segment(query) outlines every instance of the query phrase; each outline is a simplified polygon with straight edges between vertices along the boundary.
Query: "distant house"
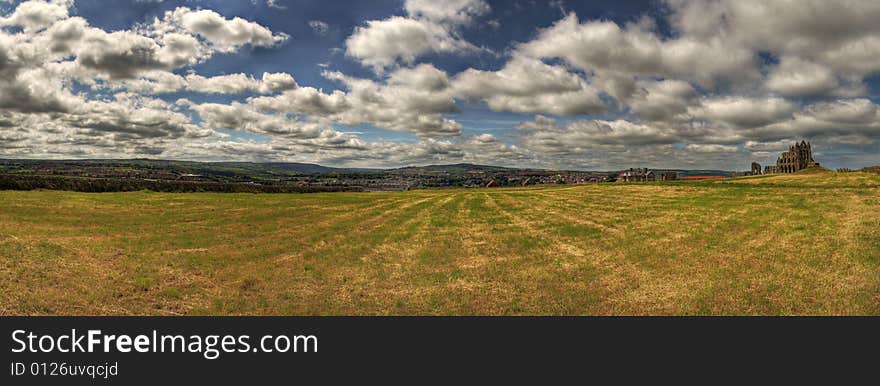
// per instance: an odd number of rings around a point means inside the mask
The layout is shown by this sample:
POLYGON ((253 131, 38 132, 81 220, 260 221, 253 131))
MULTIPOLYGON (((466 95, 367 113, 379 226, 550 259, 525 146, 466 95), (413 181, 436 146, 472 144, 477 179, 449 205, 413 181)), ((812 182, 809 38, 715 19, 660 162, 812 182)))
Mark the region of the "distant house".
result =
POLYGON ((654 172, 646 168, 631 168, 627 170, 620 173, 619 172, 618 181, 623 182, 643 182, 656 181, 657 177, 654 172))
POLYGON ((665 171, 667 172, 662 172, 660 175, 660 180, 663 181, 668 181, 677 180, 678 178, 678 173, 673 171, 665 171))

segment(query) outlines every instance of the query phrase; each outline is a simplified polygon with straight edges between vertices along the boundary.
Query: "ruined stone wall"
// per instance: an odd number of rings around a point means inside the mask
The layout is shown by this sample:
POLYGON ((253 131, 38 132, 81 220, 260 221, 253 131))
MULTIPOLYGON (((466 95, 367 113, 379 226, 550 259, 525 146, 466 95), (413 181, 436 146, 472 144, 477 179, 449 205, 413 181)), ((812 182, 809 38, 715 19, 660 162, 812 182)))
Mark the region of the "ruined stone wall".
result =
POLYGON ((816 164, 812 157, 811 144, 807 142, 803 141, 790 147, 789 151, 783 152, 779 158, 778 158, 774 172, 779 173, 793 173, 813 165, 816 164))
POLYGON ((756 162, 753 162, 751 166, 751 175, 758 175, 762 174, 762 170, 761 165, 756 162))

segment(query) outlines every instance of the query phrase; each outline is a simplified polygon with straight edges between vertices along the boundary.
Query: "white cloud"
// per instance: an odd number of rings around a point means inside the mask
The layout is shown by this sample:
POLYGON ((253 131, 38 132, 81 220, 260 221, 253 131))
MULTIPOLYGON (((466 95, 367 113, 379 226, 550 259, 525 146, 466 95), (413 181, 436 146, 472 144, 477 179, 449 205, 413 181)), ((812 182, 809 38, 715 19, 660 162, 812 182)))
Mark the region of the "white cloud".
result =
POLYGON ((566 115, 596 113, 605 111, 607 107, 600 97, 599 92, 578 75, 561 66, 552 66, 535 59, 523 57, 515 57, 499 71, 485 71, 469 69, 457 75, 453 81, 455 95, 463 98, 484 100, 492 110, 533 114, 537 113, 566 115))
POLYGON ((662 39, 652 30, 653 26, 649 23, 630 24, 623 27, 611 21, 589 21, 582 23, 573 12, 551 26, 541 31, 536 39, 519 45, 516 49, 520 54, 543 58, 561 58, 572 65, 589 72, 595 72, 601 75, 648 76, 669 77, 693 81, 711 88, 721 83, 737 82, 758 78, 758 74, 754 53, 748 50, 727 46, 721 40, 713 38, 698 40, 684 36, 673 39, 662 39))
POLYGON ((325 22, 318 20, 311 20, 308 24, 313 31, 317 34, 322 36, 327 34, 329 30, 329 25, 325 22))
POLYGON ((38 68, 32 69, 20 69, 14 72, 0 70, 0 74, 9 76, 0 78, 0 110, 8 110, 29 113, 69 112, 76 109, 83 102, 81 98, 74 95, 64 87, 62 79, 53 76, 45 70, 38 68))
POLYGON ((639 124, 623 120, 580 120, 558 125, 554 119, 538 116, 533 121, 525 122, 519 126, 523 131, 520 147, 535 157, 537 164, 551 167, 613 170, 639 166, 662 168, 726 168, 729 163, 748 165, 750 154, 739 150, 735 145, 710 142, 719 135, 713 133, 717 128, 699 126, 686 128, 671 125, 639 124), (685 141, 685 146, 674 145, 685 141))
POLYGON ((68 18, 68 9, 73 4, 72 0, 54 0, 52 1, 26 1, 18 5, 12 14, 6 17, 0 18, 0 26, 18 26, 22 27, 25 33, 32 33, 47 28, 57 21, 68 18))
POLYGON ((526 130, 525 143, 547 151, 563 149, 567 151, 574 151, 611 145, 623 146, 628 145, 671 144, 683 138, 674 128, 667 126, 638 124, 624 120, 576 120, 561 126, 557 125, 556 120, 538 115, 534 121, 522 123, 519 127, 526 130))
POLYGON ((349 108, 349 103, 344 92, 336 90, 328 94, 312 87, 302 87, 286 91, 277 96, 267 97, 258 97, 250 100, 250 104, 259 110, 277 113, 289 113, 293 114, 330 115, 339 113, 349 108))
POLYGON ((869 73, 880 71, 880 64, 875 59, 880 51, 880 39, 876 38, 880 30, 880 25, 876 21, 880 16, 880 3, 871 1, 829 0, 788 0, 768 2, 757 0, 719 0, 710 2, 687 0, 668 0, 673 26, 685 36, 703 40, 719 40, 730 49, 746 49, 755 52, 770 52, 785 60, 793 61, 798 60, 810 63, 801 71, 796 66, 782 68, 773 85, 781 92, 788 90, 798 93, 819 91, 823 88, 829 89, 830 79, 818 65, 833 71, 836 75, 859 80, 869 73), (809 79, 809 75, 817 75, 818 79, 809 79))
POLYGON ((491 10, 488 4, 482 0, 448 0, 440 2, 432 0, 406 0, 404 8, 411 17, 428 20, 439 23, 460 24, 469 24, 477 17, 487 14, 491 10))
POLYGON ((350 77, 338 72, 325 72, 327 78, 338 81, 347 88, 348 92, 337 90, 329 93, 310 87, 302 87, 284 92, 278 96, 252 98, 248 103, 259 111, 286 114, 320 116, 342 125, 356 125, 368 123, 384 129, 408 132, 425 137, 458 136, 463 128, 457 122, 443 117, 443 114, 458 111, 448 88, 448 79, 444 73, 429 65, 423 65, 410 69, 401 69, 391 74, 387 83, 379 83, 372 80, 350 77))
POLYGON ((238 17, 227 19, 212 10, 195 10, 185 7, 179 7, 172 11, 167 11, 162 19, 156 18, 149 28, 159 36, 170 33, 188 33, 203 38, 210 48, 222 52, 229 52, 234 51, 246 45, 261 47, 271 47, 288 39, 288 35, 281 33, 276 34, 267 28, 256 23, 248 21, 238 17))
MULTIPOLYGON (((337 132, 320 120, 303 120, 289 119, 283 115, 267 114, 257 112, 249 106, 237 103, 228 104, 206 103, 192 106, 192 109, 198 112, 203 121, 203 126, 213 129, 241 130, 259 134, 267 134, 304 141, 316 140, 333 142, 334 140, 345 139, 342 141, 350 146, 359 142, 352 136, 337 132)), ((321 143, 314 142, 315 146, 321 143)))
POLYGON ((266 3, 268 7, 283 10, 287 7, 280 4, 279 5, 279 0, 267 0, 266 3))
POLYGON ((459 136, 463 127, 453 120, 445 118, 443 114, 459 112, 450 91, 446 86, 445 75, 431 65, 424 65, 411 69, 400 69, 390 75, 390 83, 382 84, 366 79, 353 78, 340 73, 325 73, 326 77, 342 82, 350 92, 345 96, 350 108, 335 117, 342 124, 351 125, 363 123, 370 123, 385 129, 408 132, 425 137, 459 136), (431 84, 434 88, 422 88, 424 84, 431 84))
POLYGON ((689 144, 685 146, 685 150, 692 151, 698 153, 710 153, 714 154, 721 153, 735 153, 740 150, 735 146, 712 144, 689 144))
POLYGON ((74 127, 85 129, 97 134, 102 133, 110 133, 116 135, 117 139, 159 138, 201 137, 210 134, 191 123, 187 116, 169 109, 167 103, 155 99, 133 98, 121 93, 112 101, 89 101, 78 111, 65 117, 62 121, 74 127))
POLYGON ((388 83, 394 85, 404 86, 416 89, 422 89, 440 92, 444 91, 450 84, 448 75, 444 72, 429 64, 423 64, 410 68, 402 68, 389 75, 388 83))
POLYGON ((76 52, 76 63, 84 67, 107 75, 112 78, 133 78, 143 71, 172 68, 175 63, 166 63, 161 61, 158 55, 160 48, 156 41, 130 31, 118 31, 110 33, 95 29, 88 29, 76 52))
POLYGON ((462 39, 457 32, 458 28, 469 23, 475 18, 489 11, 488 5, 481 0, 456 0, 442 3, 419 0, 408 0, 405 5, 409 17, 393 16, 383 20, 371 20, 364 26, 356 27, 354 32, 346 41, 346 54, 359 60, 363 65, 372 67, 375 72, 380 73, 400 62, 410 65, 420 56, 430 53, 455 53, 478 52, 479 48, 462 39))
POLYGON ((445 26, 427 21, 396 16, 383 20, 369 21, 366 26, 356 28, 354 32, 346 41, 346 54, 359 60, 363 64, 371 67, 379 73, 398 62, 411 63, 419 56, 429 53, 456 53, 478 50, 475 46, 454 36, 452 32, 445 26))
POLYGON ((698 118, 718 121, 738 127, 758 127, 788 119, 799 107, 794 103, 781 98, 755 98, 730 96, 726 97, 710 98, 703 100, 700 106, 691 109, 691 114, 698 118))
MULTIPOLYGON (((719 168, 744 167, 753 160, 770 161, 793 140, 810 139, 825 151, 845 148, 849 162, 868 160, 880 142, 880 113, 865 78, 880 72, 880 4, 854 1, 669 0, 660 14, 672 30, 661 33, 650 16, 625 25, 603 20, 581 20, 572 12, 523 43, 510 42, 501 68, 473 66, 452 75, 424 60, 428 55, 484 52, 461 37, 490 13, 484 1, 456 0, 452 2, 406 1, 406 15, 364 22, 346 41, 346 54, 375 71, 376 76, 356 77, 325 69, 324 76, 338 85, 327 90, 297 83, 289 73, 243 73, 232 67, 228 74, 212 76, 194 71, 215 55, 255 47, 277 49, 289 36, 257 23, 204 9, 176 8, 147 23, 112 31, 92 26, 85 18, 71 15, 69 1, 27 1, 0 15, 0 147, 7 156, 154 156, 197 159, 292 160, 366 166, 459 162, 559 167, 606 168, 639 166, 719 168), (486 133, 481 119, 459 118, 459 107, 481 103, 493 111, 540 115, 510 131, 486 133), (351 127, 361 125, 414 134, 418 140, 401 142, 363 140, 351 127), (221 134, 218 129, 246 131, 260 136, 259 142, 221 134), (176 102, 164 101, 174 92, 222 94, 226 97, 198 95, 176 102)), ((309 25, 319 36, 328 30, 326 23, 314 19, 309 25)))
POLYGON ((281 91, 296 89, 298 86, 292 76, 286 73, 263 73, 262 78, 258 79, 241 73, 235 74, 207 77, 196 74, 190 74, 186 76, 186 88, 192 91, 206 93, 231 94, 240 94, 249 92, 254 93, 268 94, 281 91))
POLYGON ((840 100, 832 102, 824 102, 815 104, 807 107, 804 111, 805 114, 818 120, 831 123, 862 124, 880 124, 880 116, 878 116, 878 106, 867 99, 855 99, 851 100, 840 100))
POLYGON ((661 81, 639 81, 633 94, 628 103, 632 111, 637 114, 640 118, 648 120, 665 120, 686 114, 688 107, 694 105, 698 97, 698 93, 688 82, 677 80, 665 80, 661 81))
POLYGON ((806 96, 827 94, 838 86, 837 76, 828 67, 809 62, 795 57, 782 57, 779 65, 774 68, 770 74, 766 84, 768 90, 787 96, 806 96))
MULTIPOLYGON (((169 71, 205 60, 216 50, 228 51, 246 44, 269 45, 279 41, 280 37, 253 23, 233 19, 217 24, 215 14, 200 13, 210 22, 194 21, 182 16, 180 30, 152 31, 143 26, 111 32, 90 26, 82 17, 68 17, 69 2, 50 2, 34 1, 21 4, 13 13, 2 18, 3 25, 22 27, 21 32, 0 31, 0 115, 3 146, 15 142, 17 155, 26 156, 60 154, 78 154, 123 156, 137 154, 159 155, 176 141, 203 141, 217 137, 217 133, 193 123, 182 110, 184 106, 149 97, 143 94, 171 92, 187 89, 203 92, 237 92, 270 93, 297 88, 296 83, 288 73, 265 73, 260 80, 241 74, 209 78, 193 74, 184 78, 169 71), (72 80, 91 88, 95 94, 71 91, 72 80)), ((183 16, 190 11, 179 8, 176 12, 183 16)))
POLYGON ((832 101, 813 103, 794 113, 791 119, 784 120, 763 126, 748 129, 741 134, 749 140, 761 142, 780 140, 814 139, 826 143, 841 143, 867 145, 875 143, 880 139, 880 108, 870 100, 864 99, 842 99, 832 101))

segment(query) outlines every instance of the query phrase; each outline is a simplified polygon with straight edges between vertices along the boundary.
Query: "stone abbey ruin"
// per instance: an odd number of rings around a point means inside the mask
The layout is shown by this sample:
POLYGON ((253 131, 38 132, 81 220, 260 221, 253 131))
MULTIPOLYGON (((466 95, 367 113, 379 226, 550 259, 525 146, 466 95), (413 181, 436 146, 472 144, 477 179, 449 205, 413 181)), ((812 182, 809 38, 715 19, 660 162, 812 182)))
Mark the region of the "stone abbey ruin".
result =
MULTIPOLYGON (((788 151, 782 153, 778 159, 775 166, 768 165, 764 169, 763 174, 792 173, 811 167, 820 165, 813 159, 812 154, 811 143, 802 140, 800 143, 796 143, 790 147, 788 151)), ((753 161, 750 174, 754 175, 761 174, 761 165, 753 161)))

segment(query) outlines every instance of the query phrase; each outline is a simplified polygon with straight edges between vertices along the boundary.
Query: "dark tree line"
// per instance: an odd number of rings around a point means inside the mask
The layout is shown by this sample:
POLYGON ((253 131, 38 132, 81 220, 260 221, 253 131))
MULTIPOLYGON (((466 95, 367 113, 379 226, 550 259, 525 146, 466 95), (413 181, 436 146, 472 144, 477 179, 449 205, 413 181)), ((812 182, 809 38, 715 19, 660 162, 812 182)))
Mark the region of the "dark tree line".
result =
POLYGON ((95 178, 37 175, 0 174, 0 190, 34 190, 38 189, 86 192, 118 192, 148 190, 158 192, 209 192, 232 193, 305 193, 351 191, 362 191, 362 187, 342 186, 307 186, 285 185, 265 185, 242 183, 227 183, 192 181, 153 180, 133 179, 95 178))

